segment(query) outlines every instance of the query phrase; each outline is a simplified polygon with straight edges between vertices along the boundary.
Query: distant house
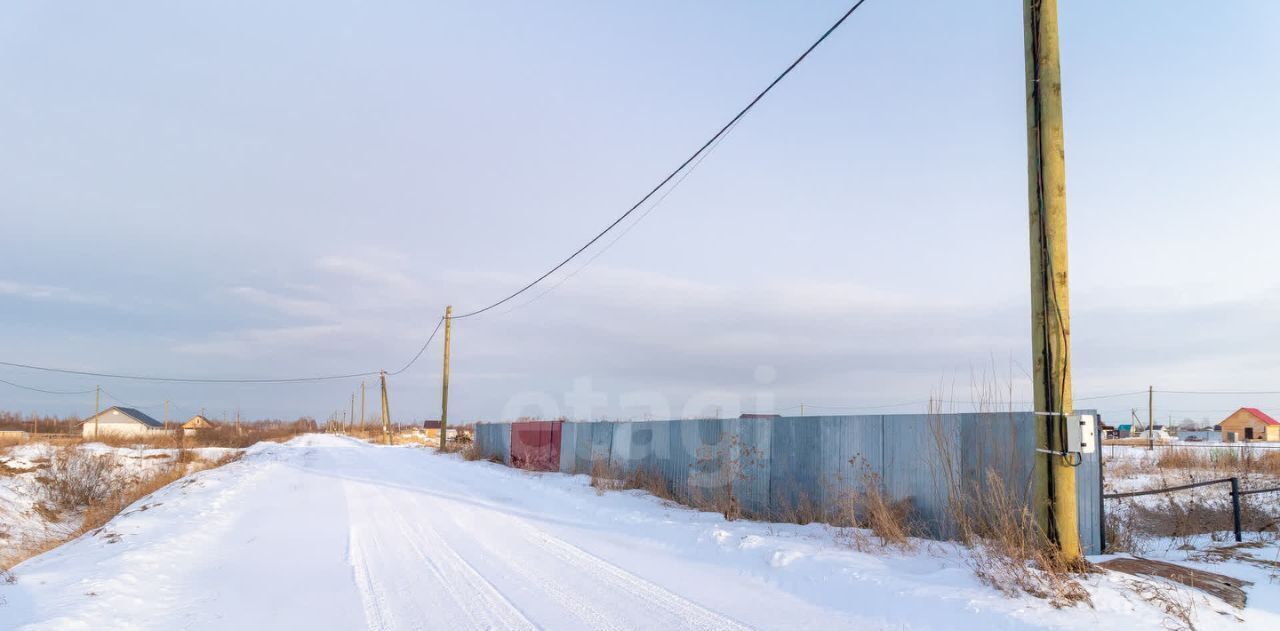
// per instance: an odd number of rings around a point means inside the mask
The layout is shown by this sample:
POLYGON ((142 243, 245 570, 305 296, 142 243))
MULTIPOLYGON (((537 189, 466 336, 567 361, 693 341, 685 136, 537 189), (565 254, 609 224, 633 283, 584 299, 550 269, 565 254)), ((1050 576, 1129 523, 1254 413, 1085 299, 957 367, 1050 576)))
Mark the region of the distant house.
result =
POLYGON ((1226 442, 1247 441, 1261 441, 1276 442, 1280 441, 1280 422, 1258 409, 1246 407, 1238 410, 1219 423, 1222 440, 1226 442))
MULTIPOLYGON (((425 435, 429 438, 439 438, 442 424, 440 420, 424 420, 422 425, 425 435)), ((450 440, 457 436, 457 428, 451 425, 448 430, 448 436, 450 440)))
POLYGON ((0 430, 0 444, 19 443, 29 442, 30 436, 28 432, 20 430, 0 430))
POLYGON ((1120 438, 1142 438, 1160 440, 1171 440, 1172 436, 1163 425, 1155 425, 1153 430, 1143 426, 1136 426, 1132 424, 1117 424, 1113 437, 1120 438))
POLYGON ((116 436, 131 436, 164 429, 163 423, 135 409, 118 406, 114 406, 89 418, 82 423, 82 435, 85 439, 92 440, 101 435, 112 434, 116 436))
POLYGON ((184 435, 190 435, 195 434, 202 430, 216 429, 217 425, 202 415, 195 415, 181 425, 184 435))

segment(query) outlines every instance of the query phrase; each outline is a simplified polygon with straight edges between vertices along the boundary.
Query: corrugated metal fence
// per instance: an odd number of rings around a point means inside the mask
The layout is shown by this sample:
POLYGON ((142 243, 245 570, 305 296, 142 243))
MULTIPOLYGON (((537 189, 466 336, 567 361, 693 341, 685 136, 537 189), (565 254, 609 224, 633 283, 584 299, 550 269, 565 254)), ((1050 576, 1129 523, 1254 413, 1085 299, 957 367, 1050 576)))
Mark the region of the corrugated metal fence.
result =
MULTIPOLYGON (((804 506, 826 516, 848 508, 851 500, 873 485, 892 501, 908 501, 915 516, 933 537, 950 537, 953 526, 948 513, 957 494, 993 494, 1001 487, 1012 501, 1024 502, 1029 498, 1035 457, 1035 417, 1031 412, 925 415, 875 415, 754 419, 718 419, 630 422, 543 422, 477 425, 476 441, 484 456, 524 468, 586 474, 597 466, 619 478, 643 471, 661 479, 672 496, 697 503, 732 497, 744 514, 765 518, 789 514, 804 506)), ((1077 471, 1082 543, 1089 554, 1101 552, 1101 477, 1100 454, 1088 454, 1077 471)))

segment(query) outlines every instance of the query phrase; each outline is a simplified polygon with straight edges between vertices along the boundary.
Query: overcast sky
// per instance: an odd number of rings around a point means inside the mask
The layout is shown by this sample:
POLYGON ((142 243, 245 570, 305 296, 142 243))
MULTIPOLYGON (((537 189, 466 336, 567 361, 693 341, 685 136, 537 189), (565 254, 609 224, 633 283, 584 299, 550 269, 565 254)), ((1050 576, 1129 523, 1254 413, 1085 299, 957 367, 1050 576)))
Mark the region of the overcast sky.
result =
MULTIPOLYGON (((530 281, 594 235, 713 132, 847 8, 846 2, 380 2, 294 1, 53 3, 22 0, 0 6, 0 360, 90 370, 188 377, 279 377, 396 369, 410 359, 449 303, 462 312, 483 306, 530 281)), ((698 168, 607 251, 594 250, 524 298, 455 325, 451 418, 466 421, 530 413, 526 401, 568 416, 660 417, 818 406, 881 406, 942 396, 968 402, 993 385, 1004 399, 1029 400, 1030 316, 1021 2, 870 1, 737 127, 698 168)), ((1066 1, 1061 6, 1075 391, 1078 397, 1156 388, 1280 390, 1280 212, 1278 3, 1263 0, 1217 3, 1066 1)), ((310 385, 184 386, 101 380, 111 395, 159 415, 168 398, 175 416, 241 410, 248 417, 326 416, 347 406, 359 380, 310 385)), ((391 409, 397 421, 439 416, 439 342, 411 370, 391 380, 391 409)), ((1244 404, 1280 412, 1280 396, 1159 396, 1156 415, 1216 419, 1244 404)), ((47 396, 0 384, 0 409, 91 414, 92 396, 47 396)), ((0 379, 48 389, 92 389, 96 380, 4 368, 0 379)), ((1087 402, 1115 418, 1147 403, 1142 395, 1087 402)), ((881 411, 922 412, 916 403, 881 411)))

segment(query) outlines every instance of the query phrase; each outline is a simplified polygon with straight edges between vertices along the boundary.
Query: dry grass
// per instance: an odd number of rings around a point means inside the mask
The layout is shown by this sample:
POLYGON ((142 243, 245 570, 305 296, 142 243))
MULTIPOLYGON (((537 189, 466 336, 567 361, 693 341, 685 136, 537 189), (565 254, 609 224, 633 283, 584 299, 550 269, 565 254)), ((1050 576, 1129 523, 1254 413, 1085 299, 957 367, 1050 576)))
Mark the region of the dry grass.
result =
POLYGON ((58 510, 69 510, 103 501, 111 494, 116 481, 117 461, 113 454, 95 454, 78 447, 63 447, 55 451, 47 468, 37 477, 44 499, 58 510))
POLYGON ((214 428, 204 429, 188 434, 180 429, 150 431, 144 434, 121 434, 110 432, 101 432, 97 440, 89 439, 82 442, 100 442, 115 447, 170 449, 213 447, 242 449, 262 441, 283 442, 310 431, 294 425, 278 426, 262 426, 247 423, 238 428, 233 425, 224 425, 214 428))
MULTIPOLYGON (((639 467, 629 472, 624 472, 610 466, 605 459, 595 459, 591 471, 591 486, 596 489, 598 494, 602 494, 606 491, 639 490, 666 501, 691 505, 688 498, 680 499, 674 492, 672 488, 660 471, 646 467, 639 467)), ((694 507, 710 511, 710 506, 694 507)))
POLYGON ((1249 475, 1280 476, 1280 450, 1265 450, 1261 449, 1225 447, 1220 448, 1172 447, 1160 450, 1156 462, 1156 468, 1171 470, 1192 470, 1209 472, 1219 474, 1223 477, 1244 477, 1249 475))
MULTIPOLYGON (((65 536, 57 536, 6 548, 0 556, 0 577, 10 576, 8 569, 25 560, 48 551, 83 534, 96 531, 132 504, 177 480, 197 472, 226 465, 241 460, 242 452, 227 454, 216 460, 194 458, 187 462, 175 462, 140 478, 127 478, 119 474, 114 456, 90 453, 80 447, 62 447, 54 454, 47 472, 37 478, 45 495, 52 506, 37 504, 37 510, 44 510, 49 521, 56 520, 63 512, 81 512, 81 524, 65 536)), ((137 510, 147 510, 150 506, 145 505, 137 510)))
POLYGON ((82 524, 71 538, 100 528, 134 502, 187 475, 186 467, 173 466, 164 468, 134 481, 118 489, 102 500, 89 504, 85 507, 82 524))
POLYGON ((478 443, 472 441, 467 443, 460 451, 464 460, 469 461, 477 461, 483 459, 483 452, 478 443))
POLYGON ((787 488, 772 488, 772 495, 770 503, 772 520, 780 522, 802 525, 811 523, 824 522, 834 525, 852 525, 850 524, 837 524, 839 509, 831 511, 824 511, 821 505, 810 497, 809 493, 796 484, 792 484, 787 488))
POLYGON ((969 480, 960 478, 959 455, 937 419, 930 423, 937 455, 928 461, 934 464, 935 483, 947 499, 947 522, 942 526, 969 550, 969 565, 979 580, 1010 597, 1025 594, 1044 599, 1057 609, 1083 603, 1093 605, 1088 592, 1079 579, 1093 568, 1083 559, 1067 560, 1039 523, 1028 499, 1032 496, 1030 488, 1010 488, 997 468, 1002 462, 990 463, 981 479, 969 480))
POLYGON ((1162 622, 1165 628, 1175 631, 1195 631, 1193 617, 1195 605, 1192 594, 1171 584, 1153 580, 1130 579, 1125 582, 1127 587, 1142 600, 1161 610, 1166 616, 1162 622))
POLYGON ((1016 495, 1009 492, 998 475, 989 470, 986 488, 980 494, 963 494, 955 510, 960 539, 970 547, 970 565, 979 580, 1011 597, 1023 593, 1046 600, 1054 607, 1068 607, 1081 603, 1092 604, 1089 594, 1078 578, 1092 569, 1086 561, 1068 562, 1037 522, 1030 507, 1016 495))

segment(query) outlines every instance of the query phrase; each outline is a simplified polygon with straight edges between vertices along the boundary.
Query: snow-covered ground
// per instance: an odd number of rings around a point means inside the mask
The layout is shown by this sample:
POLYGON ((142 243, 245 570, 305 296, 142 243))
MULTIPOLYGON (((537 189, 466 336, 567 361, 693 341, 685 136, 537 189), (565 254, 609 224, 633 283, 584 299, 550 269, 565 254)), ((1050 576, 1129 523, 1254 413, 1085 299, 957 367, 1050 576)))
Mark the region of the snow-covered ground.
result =
MULTIPOLYGON (((1127 587, 1128 576, 1103 573, 1084 578, 1094 605, 1058 610, 1033 597, 1008 598, 976 581, 963 552, 947 544, 926 545, 911 553, 853 551, 830 528, 726 521, 720 516, 671 505, 634 491, 597 494, 585 476, 534 474, 409 447, 384 447, 334 436, 312 435, 286 444, 256 444, 240 462, 197 474, 143 499, 100 530, 17 566, 17 583, 0 587, 0 629, 469 629, 474 628, 635 629, 840 628, 949 629, 1094 628, 1164 629, 1169 617, 1127 587)), ((1228 562, 1204 566, 1218 572, 1250 571, 1250 606, 1239 611, 1195 592, 1185 592, 1200 629, 1280 628, 1280 588, 1255 566, 1228 562)))
MULTIPOLYGON (((54 513, 41 507, 42 493, 37 477, 47 469, 57 447, 44 442, 34 442, 0 449, 0 545, 20 548, 63 537, 72 532, 80 525, 80 515, 73 512, 54 513)), ((100 443, 91 443, 77 447, 90 454, 109 456, 115 475, 121 482, 146 476, 172 464, 177 450, 113 447, 100 443)), ((218 448, 201 448, 188 450, 196 458, 213 461, 237 450, 218 448)))

